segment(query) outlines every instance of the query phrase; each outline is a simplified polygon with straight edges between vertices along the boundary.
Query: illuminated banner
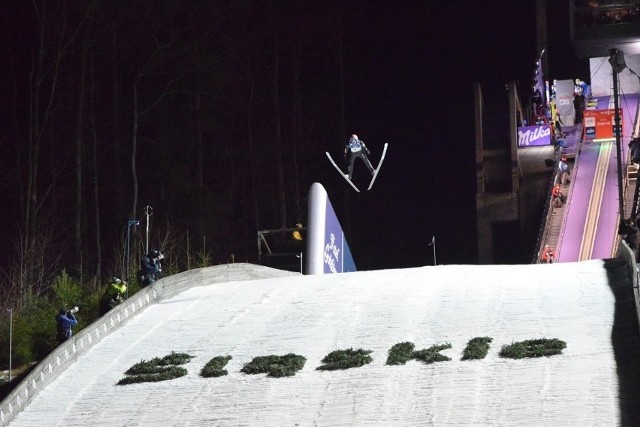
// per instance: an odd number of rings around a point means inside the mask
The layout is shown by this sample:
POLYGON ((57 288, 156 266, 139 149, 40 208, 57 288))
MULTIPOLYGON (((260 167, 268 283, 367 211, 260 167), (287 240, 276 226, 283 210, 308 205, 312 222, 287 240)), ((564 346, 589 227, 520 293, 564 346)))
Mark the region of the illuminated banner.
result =
MULTIPOLYGON (((588 110, 584 111, 583 119, 586 137, 594 140, 611 139, 615 138, 614 128, 615 120, 615 109, 608 109, 606 110, 588 110)), ((622 126, 623 120, 622 122, 623 113, 622 109, 619 109, 620 121, 620 126, 622 126)))
POLYGON ((309 198, 309 208, 307 250, 307 274, 325 274, 356 271, 356 267, 343 231, 325 190, 320 183, 315 183, 311 186, 309 198))
POLYGON ((518 127, 518 147, 537 146, 542 146, 551 145, 551 129, 549 125, 540 125, 536 126, 530 126, 518 127))

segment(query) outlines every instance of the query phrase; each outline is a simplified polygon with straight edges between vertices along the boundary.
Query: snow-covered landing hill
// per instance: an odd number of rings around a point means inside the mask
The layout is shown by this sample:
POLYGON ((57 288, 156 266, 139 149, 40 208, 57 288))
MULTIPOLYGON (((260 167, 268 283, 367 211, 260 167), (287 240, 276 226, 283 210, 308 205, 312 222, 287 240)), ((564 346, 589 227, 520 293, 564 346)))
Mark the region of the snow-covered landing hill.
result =
POLYGON ((626 280, 609 280, 618 276, 617 260, 544 265, 496 266, 455 265, 222 283, 193 288, 148 308, 92 348, 48 386, 11 422, 10 426, 336 426, 349 425, 402 426, 411 425, 582 426, 637 425, 640 421, 640 349, 632 292, 626 280), (191 354, 187 376, 163 382, 116 386, 128 368, 139 361, 167 355, 173 351, 191 354), (256 356, 298 354, 307 358, 304 368, 292 377, 278 378, 240 373, 241 368, 256 356), (515 360, 498 357, 501 346, 534 338, 557 338, 568 343, 561 356, 515 360), (429 364, 414 360, 398 367, 385 364, 390 347, 405 340, 414 343, 417 350, 449 342, 453 348, 440 352, 453 360, 429 364), (332 351, 350 348, 372 350, 373 362, 362 367, 338 371, 320 371, 321 360, 332 351), (486 359, 462 362, 462 352, 470 339, 484 336, 494 339, 486 359), (201 378, 199 372, 212 357, 233 356, 226 367, 230 374, 217 378, 201 378))

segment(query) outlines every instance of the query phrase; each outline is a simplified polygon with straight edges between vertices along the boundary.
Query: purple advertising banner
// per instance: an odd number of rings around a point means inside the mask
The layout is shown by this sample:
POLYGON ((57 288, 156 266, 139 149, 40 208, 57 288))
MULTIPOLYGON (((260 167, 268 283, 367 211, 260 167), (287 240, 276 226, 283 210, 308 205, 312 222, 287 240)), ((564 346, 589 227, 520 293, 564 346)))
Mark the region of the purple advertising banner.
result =
POLYGON ((551 145, 551 129, 549 125, 539 125, 535 126, 518 127, 518 147, 537 146, 542 146, 551 145))
POLYGON ((342 264, 343 260, 343 239, 341 226, 329 201, 327 201, 325 215, 325 235, 324 239, 325 245, 323 252, 324 274, 343 272, 342 264))

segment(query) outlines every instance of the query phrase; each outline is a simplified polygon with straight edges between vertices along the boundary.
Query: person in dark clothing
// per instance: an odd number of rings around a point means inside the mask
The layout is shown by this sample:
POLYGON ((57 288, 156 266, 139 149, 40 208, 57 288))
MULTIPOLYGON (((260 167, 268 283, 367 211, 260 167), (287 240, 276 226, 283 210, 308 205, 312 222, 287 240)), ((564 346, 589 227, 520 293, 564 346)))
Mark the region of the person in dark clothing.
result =
POLYGON ((575 123, 577 124, 582 123, 583 112, 584 108, 584 96, 576 93, 575 95, 574 93, 574 99, 573 101, 575 113, 575 123))
POLYGON ((622 222, 620 232, 623 236, 623 239, 636 254, 638 250, 638 226, 637 228, 636 220, 632 218, 628 218, 622 222))
POLYGON ((370 152, 363 141, 359 140, 357 134, 352 134, 344 150, 344 155, 346 159, 348 155, 348 173, 344 175, 351 180, 353 173, 353 166, 356 159, 361 158, 372 176, 375 170, 368 158, 370 152))
POLYGON ((160 260, 164 259, 164 255, 160 251, 156 250, 151 250, 147 255, 143 257, 142 262, 142 267, 139 273, 139 280, 140 284, 144 287, 154 283, 162 269, 160 260))
POLYGON ((562 127, 564 124, 561 119, 559 115, 558 115, 554 123, 554 134, 555 132, 557 138, 563 138, 567 136, 564 132, 563 133, 562 127))
POLYGON ((543 100, 542 95, 540 91, 537 87, 534 87, 534 90, 532 94, 532 98, 531 99, 533 103, 536 110, 543 105, 543 100))
POLYGON ((56 337, 58 344, 60 344, 72 337, 72 327, 78 323, 74 313, 78 311, 77 306, 74 309, 67 311, 63 307, 55 317, 56 322, 57 326, 57 333, 56 337))
POLYGON ((630 141, 629 145, 631 162, 636 164, 640 163, 640 138, 636 137, 630 141))

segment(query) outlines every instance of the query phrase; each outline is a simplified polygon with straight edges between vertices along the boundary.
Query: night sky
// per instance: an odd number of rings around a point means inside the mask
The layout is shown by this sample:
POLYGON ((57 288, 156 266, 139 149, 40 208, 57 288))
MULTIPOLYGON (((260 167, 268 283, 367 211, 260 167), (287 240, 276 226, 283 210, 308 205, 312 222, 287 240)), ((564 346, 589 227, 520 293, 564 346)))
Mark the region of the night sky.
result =
MULTIPOLYGON (((373 189, 362 194, 355 193, 336 175, 322 180, 334 205, 339 204, 342 186, 349 192, 351 235, 349 240, 358 269, 370 269, 415 266, 433 264, 433 250, 428 246, 432 236, 436 237, 436 255, 438 264, 473 263, 476 258, 475 211, 475 165, 473 107, 473 83, 482 82, 486 98, 507 102, 503 89, 505 83, 514 80, 520 83, 519 89, 526 100, 527 86, 536 58, 534 1, 491 1, 477 2, 447 1, 405 2, 367 2, 367 7, 358 8, 348 28, 353 38, 352 53, 347 53, 348 67, 356 69, 361 79, 356 89, 348 93, 348 133, 354 132, 370 146, 375 164, 384 141, 390 143, 385 162, 373 189)), ((363 164, 356 163, 355 182, 366 188, 366 172, 363 164)), ((343 142, 339 140, 331 153, 338 157, 343 142)))
MULTIPOLYGON (((220 1, 139 0, 114 3, 72 2, 63 7, 53 2, 13 2, 1 12, 4 74, 0 89, 5 101, 0 110, 5 127, 1 131, 0 190, 6 207, 0 219, 0 233, 5 236, 1 259, 10 260, 24 216, 27 148, 30 132, 30 77, 39 44, 37 13, 45 17, 44 60, 40 103, 42 134, 38 181, 43 223, 54 220, 56 237, 48 250, 61 255, 60 267, 76 264, 77 270, 92 271, 91 264, 96 240, 101 239, 107 269, 120 266, 123 226, 132 215, 132 87, 143 67, 154 64, 139 81, 140 109, 147 109, 138 126, 137 169, 139 190, 135 218, 144 219, 141 210, 146 204, 155 208, 152 239, 159 243, 162 225, 175 227, 174 236, 208 236, 215 263, 226 262, 230 253, 237 253, 236 261, 256 262, 255 238, 257 230, 283 227, 278 211, 278 188, 270 184, 276 175, 274 164, 273 70, 275 38, 281 49, 280 96, 287 217, 285 227, 306 220, 307 193, 313 181, 323 184, 342 224, 359 270, 421 266, 434 263, 431 237, 435 235, 438 264, 476 263, 475 168, 473 85, 481 82, 486 101, 506 103, 505 84, 515 80, 525 103, 536 56, 535 0, 456 1, 452 0, 220 1), (356 194, 334 170, 324 155, 328 150, 343 167, 342 149, 353 132, 368 144, 375 165, 385 142, 391 144, 374 188, 367 192, 368 174, 361 161, 355 164, 354 181, 363 191, 356 194), (296 142, 292 131, 291 66, 295 48, 301 47, 302 129, 296 142), (77 137, 82 136, 84 174, 82 228, 75 227, 77 137), (339 80, 336 41, 331 35, 342 22, 345 116, 342 131, 338 109, 339 80), (203 125, 205 165, 203 179, 195 183, 195 125, 203 125), (93 200, 91 151, 95 142, 101 206, 93 200), (58 77, 51 118, 43 119, 53 75, 58 77), (82 127, 75 127, 81 103, 86 107, 82 127), (79 26, 83 14, 94 6, 95 16, 79 26), (83 232, 82 249, 74 251, 74 236, 83 232), (57 70, 55 52, 60 45, 66 49, 57 70), (195 107, 195 92, 201 94, 202 112, 195 107), (95 237, 96 222, 101 221, 102 237, 95 237), (87 90, 80 92, 81 74, 86 78, 87 90), (154 57, 154 50, 163 45, 170 47, 154 57), (160 92, 165 85, 171 89, 166 97, 160 92), (253 157, 262 162, 253 168, 253 157)), ((565 78, 568 38, 563 18, 553 13, 562 6, 548 4, 553 40, 550 49, 552 78, 565 78)), ((142 233, 133 237, 140 244, 142 233)))

